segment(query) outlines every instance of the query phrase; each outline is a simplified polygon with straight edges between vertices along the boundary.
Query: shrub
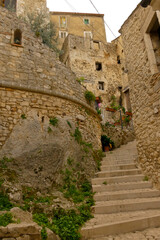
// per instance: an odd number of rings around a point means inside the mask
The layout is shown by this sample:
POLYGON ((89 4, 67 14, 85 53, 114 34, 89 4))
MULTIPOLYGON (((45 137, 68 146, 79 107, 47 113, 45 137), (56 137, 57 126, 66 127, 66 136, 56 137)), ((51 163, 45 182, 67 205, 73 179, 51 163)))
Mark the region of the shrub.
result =
POLYGON ((2 192, 0 192, 0 211, 8 210, 6 211, 10 210, 13 206, 13 205, 9 200, 8 196, 6 195, 2 192))
POLYGON ((27 19, 25 19, 30 25, 31 26, 31 30, 34 32, 37 37, 41 36, 42 38, 43 43, 45 44, 50 48, 54 50, 55 52, 60 53, 60 51, 57 47, 58 43, 58 37, 56 37, 56 30, 55 26, 50 20, 49 24, 46 20, 46 15, 41 12, 38 14, 31 13, 27 15, 27 19))
POLYGON ((91 104, 91 102, 96 100, 96 98, 94 94, 90 91, 87 90, 85 93, 85 97, 88 103, 91 104))
POLYGON ((6 213, 1 215, 0 216, 0 226, 6 227, 8 224, 13 223, 12 217, 13 218, 11 213, 6 213))
POLYGON ((99 109, 97 109, 97 112, 100 116, 101 114, 101 110, 99 109))

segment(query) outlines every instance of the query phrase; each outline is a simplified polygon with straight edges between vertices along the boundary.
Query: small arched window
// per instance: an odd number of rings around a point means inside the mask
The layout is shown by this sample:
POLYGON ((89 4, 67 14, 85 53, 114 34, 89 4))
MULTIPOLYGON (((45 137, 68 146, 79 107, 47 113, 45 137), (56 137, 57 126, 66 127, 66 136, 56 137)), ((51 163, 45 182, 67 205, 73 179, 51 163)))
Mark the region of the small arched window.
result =
POLYGON ((21 30, 17 29, 14 31, 14 44, 21 45, 22 45, 22 34, 21 30))

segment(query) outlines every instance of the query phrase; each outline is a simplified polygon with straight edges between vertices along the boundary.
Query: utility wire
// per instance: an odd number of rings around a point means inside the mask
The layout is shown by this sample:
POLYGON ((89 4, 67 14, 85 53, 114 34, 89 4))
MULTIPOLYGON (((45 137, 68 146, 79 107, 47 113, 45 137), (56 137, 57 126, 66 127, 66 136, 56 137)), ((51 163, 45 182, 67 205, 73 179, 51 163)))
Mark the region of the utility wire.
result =
MULTIPOLYGON (((104 19, 104 22, 107 27, 115 38, 117 38, 117 37, 113 32, 112 30, 106 22, 104 19)), ((89 0, 92 5, 98 14, 100 14, 98 10, 92 0, 89 0)), ((118 39, 119 44, 123 47, 121 43, 120 43, 118 39)))
MULTIPOLYGON (((71 9, 76 13, 78 13, 76 9, 70 4, 68 0, 64 0, 71 9)), ((104 36, 100 33, 98 32, 96 28, 93 27, 93 25, 92 25, 92 29, 96 30, 95 31, 95 34, 101 36, 103 40, 104 36)), ((102 43, 108 47, 107 43, 101 40, 101 42, 104 42, 102 43)), ((83 18, 80 16, 78 16, 81 20, 83 23, 83 18)), ((115 54, 111 48, 110 51, 114 54, 115 54)), ((89 29, 90 31, 90 27, 87 25, 86 25, 89 29)), ((118 41, 122 47, 123 47, 121 43, 118 41)), ((96 11, 98 11, 97 9, 96 11)), ((99 15, 99 12, 98 13, 99 15)))
MULTIPOLYGON (((78 13, 76 9, 70 4, 68 0, 64 0, 69 6, 72 10, 74 10, 75 13, 78 13)), ((99 33, 95 27, 94 28, 92 24, 92 29, 95 30, 95 34, 98 35, 102 37, 103 40, 104 38, 104 36, 100 33, 99 33)), ((82 17, 81 16, 77 16, 82 20, 80 21, 84 22, 82 17)), ((87 24, 86 26, 90 31, 90 28, 87 24)), ((105 44, 104 41, 103 43, 105 44)))

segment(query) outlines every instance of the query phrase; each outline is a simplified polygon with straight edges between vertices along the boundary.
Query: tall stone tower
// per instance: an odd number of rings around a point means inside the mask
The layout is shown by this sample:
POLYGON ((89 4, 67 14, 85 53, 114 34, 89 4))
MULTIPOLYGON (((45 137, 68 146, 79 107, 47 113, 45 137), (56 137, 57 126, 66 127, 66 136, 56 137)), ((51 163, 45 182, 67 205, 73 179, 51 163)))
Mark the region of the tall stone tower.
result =
MULTIPOLYGON (((35 13, 42 12, 47 16, 49 17, 49 11, 47 7, 46 0, 15 0, 17 1, 16 6, 16 11, 18 16, 22 16, 24 17, 29 13, 35 13)), ((12 1, 14 0, 10 0, 12 1)))

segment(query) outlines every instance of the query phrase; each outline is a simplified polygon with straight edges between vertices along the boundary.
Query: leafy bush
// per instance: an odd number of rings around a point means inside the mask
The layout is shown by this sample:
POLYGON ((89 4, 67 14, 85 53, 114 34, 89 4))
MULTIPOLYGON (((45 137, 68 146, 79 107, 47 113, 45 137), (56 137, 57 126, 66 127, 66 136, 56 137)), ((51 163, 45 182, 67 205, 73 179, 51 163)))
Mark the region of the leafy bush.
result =
POLYGON ((2 192, 0 192, 0 211, 8 210, 6 211, 10 210, 13 206, 13 205, 9 200, 8 196, 6 195, 2 192))
POLYGON ((101 114, 101 110, 99 109, 97 109, 97 112, 100 116, 101 114))
POLYGON ((91 102, 96 100, 96 98, 94 94, 90 91, 87 90, 85 93, 85 97, 88 103, 91 104, 91 102))
POLYGON ((43 225, 41 232, 41 236, 42 240, 47 240, 47 232, 45 227, 43 225))
POLYGON ((1 215, 0 216, 0 226, 6 227, 8 224, 13 223, 12 217, 13 218, 11 213, 6 213, 1 215))
POLYGON ((47 46, 55 51, 55 52, 60 53, 59 49, 57 47, 58 41, 58 37, 56 37, 56 30, 55 26, 50 20, 49 24, 46 20, 46 15, 41 12, 38 14, 31 13, 27 15, 27 19, 25 19, 30 25, 31 26, 31 30, 34 32, 37 37, 41 36, 42 38, 43 43, 47 45, 47 46))

